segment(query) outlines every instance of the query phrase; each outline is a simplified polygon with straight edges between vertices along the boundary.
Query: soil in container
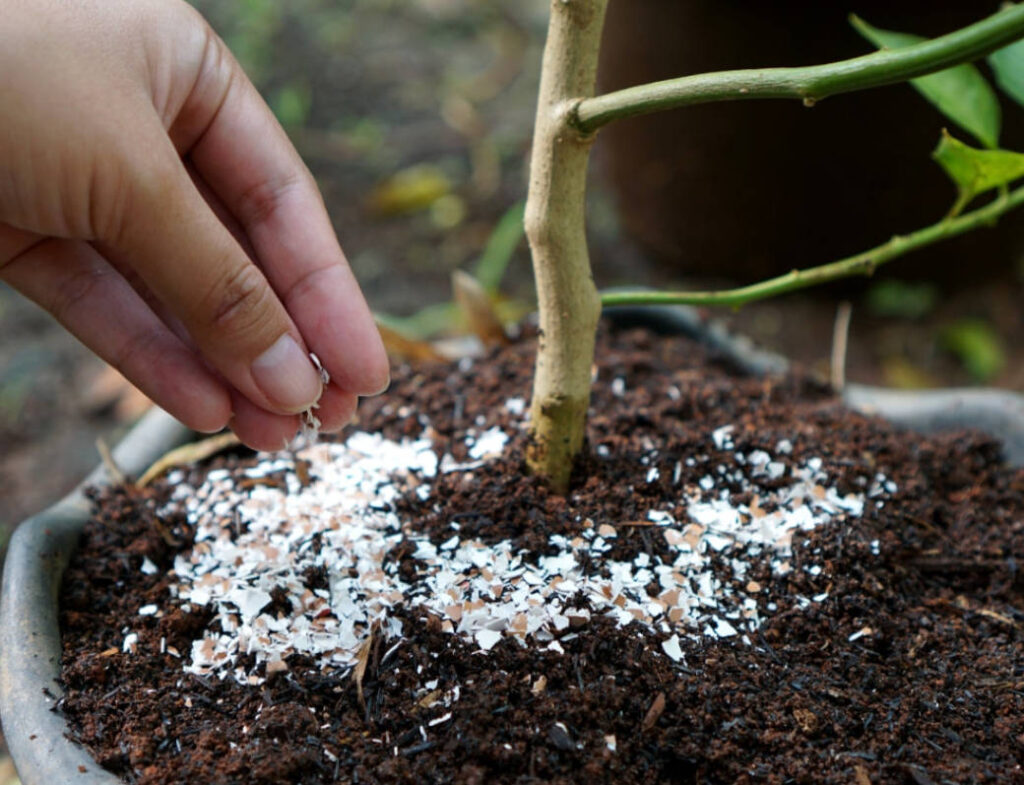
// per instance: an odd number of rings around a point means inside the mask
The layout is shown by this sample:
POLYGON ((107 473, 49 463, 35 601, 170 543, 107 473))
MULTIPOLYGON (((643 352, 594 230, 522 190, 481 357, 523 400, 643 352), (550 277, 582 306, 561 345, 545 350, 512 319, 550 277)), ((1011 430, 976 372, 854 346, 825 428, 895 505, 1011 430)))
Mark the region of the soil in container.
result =
POLYGON ((997 442, 969 433, 925 439, 845 409, 828 390, 800 374, 778 379, 744 377, 688 339, 606 331, 601 334, 586 457, 568 498, 553 497, 521 469, 533 345, 521 342, 475 362, 396 367, 392 392, 364 404, 350 434, 290 453, 224 456, 205 467, 179 470, 144 491, 118 487, 98 493, 97 510, 62 587, 64 711, 74 734, 108 770, 133 783, 818 783, 1024 782, 1024 474, 1003 466, 997 442))

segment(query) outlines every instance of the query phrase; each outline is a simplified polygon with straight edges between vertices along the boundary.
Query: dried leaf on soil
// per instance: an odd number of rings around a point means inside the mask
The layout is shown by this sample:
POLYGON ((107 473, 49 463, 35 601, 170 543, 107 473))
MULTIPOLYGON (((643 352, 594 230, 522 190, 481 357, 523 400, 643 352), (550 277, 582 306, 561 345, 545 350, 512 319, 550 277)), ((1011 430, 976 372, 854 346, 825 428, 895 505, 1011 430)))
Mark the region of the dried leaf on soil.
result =
POLYGON ((144 472, 136 483, 136 487, 143 488, 163 473, 173 468, 191 464, 204 460, 222 451, 239 444, 239 438, 232 432, 221 434, 171 450, 156 461, 144 472))
POLYGON ((388 354, 402 360, 425 362, 442 362, 445 358, 428 342, 407 337, 395 330, 378 323, 377 326, 386 350, 388 354))
POLYGON ((491 299, 481 284, 472 275, 457 269, 452 275, 452 285, 455 300, 467 322, 472 333, 477 336, 485 346, 503 345, 508 343, 508 337, 502 324, 496 313, 491 299))

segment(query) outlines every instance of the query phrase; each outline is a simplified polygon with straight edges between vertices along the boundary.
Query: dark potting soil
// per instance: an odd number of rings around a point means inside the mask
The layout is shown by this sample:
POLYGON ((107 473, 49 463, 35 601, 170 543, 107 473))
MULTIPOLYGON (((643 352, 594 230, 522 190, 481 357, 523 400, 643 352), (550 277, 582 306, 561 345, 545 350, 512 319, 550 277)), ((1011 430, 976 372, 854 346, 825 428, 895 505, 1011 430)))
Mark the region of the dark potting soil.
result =
MULTIPOLYGON (((348 668, 332 671, 297 653, 256 687, 183 672, 181 657, 214 618, 210 608, 183 613, 168 598, 175 555, 189 547, 193 531, 183 517, 163 514, 171 487, 105 489, 62 588, 64 712, 75 737, 108 769, 132 783, 652 783, 1024 783, 1024 473, 1002 467, 998 443, 969 433, 926 439, 846 410, 824 388, 801 376, 769 380, 741 377, 691 341, 632 331, 601 336, 587 451, 568 499, 552 496, 521 470, 523 435, 505 401, 528 394, 533 346, 519 343, 474 363, 396 368, 391 393, 362 405, 358 428, 396 439, 420 437, 427 422, 437 452, 467 461, 466 433, 498 425, 513 435, 502 456, 475 469, 470 483, 459 473, 437 473, 426 499, 410 491, 397 502, 404 526, 442 544, 458 520, 460 535, 490 542, 509 540, 531 560, 545 555, 553 532, 575 537, 583 526, 615 526, 608 558, 667 557, 665 539, 643 523, 654 508, 687 519, 672 468, 706 458, 711 433, 732 424, 731 441, 748 454, 789 441, 791 465, 819 456, 840 493, 858 491, 858 478, 882 471, 895 488, 879 503, 794 537, 788 572, 754 564, 742 578, 764 618, 748 636, 681 635, 681 657, 666 656, 665 632, 598 614, 557 634, 560 650, 504 637, 488 651, 444 629, 441 618, 401 604, 391 614, 403 622, 400 646, 378 633, 365 648, 361 680, 348 668), (139 618, 139 608, 156 604, 162 613, 139 618), (129 629, 139 636, 133 647, 124 645, 129 629)), ((404 540, 388 554, 403 575, 422 568, 404 540)), ((254 459, 238 454, 212 462, 237 474, 254 459)), ((724 586, 737 581, 722 553, 711 558, 724 586)), ((311 589, 328 587, 327 575, 312 569, 302 578, 311 589)), ((288 598, 275 596, 270 611, 287 613, 288 598)), ((723 455, 726 477, 738 459, 723 455)))

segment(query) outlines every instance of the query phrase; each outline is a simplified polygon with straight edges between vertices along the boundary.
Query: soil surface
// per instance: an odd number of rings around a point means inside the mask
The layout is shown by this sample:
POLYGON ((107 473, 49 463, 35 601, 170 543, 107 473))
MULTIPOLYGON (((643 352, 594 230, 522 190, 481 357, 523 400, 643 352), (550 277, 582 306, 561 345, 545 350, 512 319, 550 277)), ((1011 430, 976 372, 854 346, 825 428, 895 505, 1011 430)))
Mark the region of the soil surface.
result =
MULTIPOLYGON (((401 622, 401 638, 371 635, 356 668, 324 668, 308 655, 291 655, 281 670, 257 667, 253 685, 184 672, 181 656, 212 622, 213 608, 182 611, 169 594, 176 554, 188 552, 194 532, 182 515, 167 515, 170 485, 105 490, 62 588, 65 696, 60 705, 74 733, 104 767, 133 783, 656 783, 1024 783, 1024 473, 1001 466, 999 444, 971 433, 924 439, 844 409, 828 391, 802 375, 770 380, 743 377, 686 339, 661 339, 635 331, 602 335, 585 459, 568 498, 555 498, 521 471, 523 437, 509 400, 527 396, 532 344, 519 343, 474 363, 396 367, 392 393, 362 406, 358 428, 393 439, 419 438, 427 423, 436 454, 467 460, 467 435, 497 426, 512 437, 501 455, 465 474, 440 472, 426 483, 430 493, 407 492, 392 505, 403 521, 391 557, 396 575, 413 576, 425 569, 407 543, 418 537, 440 544, 453 533, 484 543, 508 540, 529 564, 549 556, 553 536, 578 537, 594 526, 607 534, 610 551, 591 564, 586 548, 575 552, 580 572, 600 578, 602 558, 657 564, 670 562, 668 533, 650 521, 652 510, 670 510, 685 524, 690 483, 719 483, 721 500, 755 515, 759 502, 734 479, 759 451, 775 452, 785 473, 819 459, 832 493, 863 493, 865 477, 885 476, 885 492, 852 513, 797 534, 783 564, 771 556, 740 571, 735 548, 699 540, 722 597, 746 591, 754 603, 736 635, 696 628, 670 637, 667 625, 582 613, 549 642, 505 635, 487 650, 411 603, 399 603, 389 615, 401 622), (723 464, 719 479, 702 477, 710 454, 723 464)), ((256 460, 239 453, 215 459, 213 466, 239 478, 256 460)), ((314 570, 303 577, 311 590, 328 586, 327 576, 314 570)), ((290 609, 280 593, 268 608, 282 618, 290 609)), ((191 469, 178 478, 195 486, 207 470, 191 469)))

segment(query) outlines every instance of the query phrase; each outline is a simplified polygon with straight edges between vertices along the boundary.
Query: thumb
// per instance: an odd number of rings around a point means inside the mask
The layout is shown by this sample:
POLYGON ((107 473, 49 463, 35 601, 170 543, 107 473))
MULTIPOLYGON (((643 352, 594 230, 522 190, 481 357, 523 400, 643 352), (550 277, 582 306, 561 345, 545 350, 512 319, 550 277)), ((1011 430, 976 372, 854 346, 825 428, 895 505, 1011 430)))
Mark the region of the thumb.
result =
POLYGON ((258 406, 274 413, 289 414, 307 409, 316 402, 323 390, 318 371, 314 368, 300 332, 265 277, 201 196, 166 136, 160 136, 158 162, 131 169, 126 206, 111 231, 97 243, 107 257, 135 270, 147 287, 184 326, 201 354, 231 385, 258 406))

